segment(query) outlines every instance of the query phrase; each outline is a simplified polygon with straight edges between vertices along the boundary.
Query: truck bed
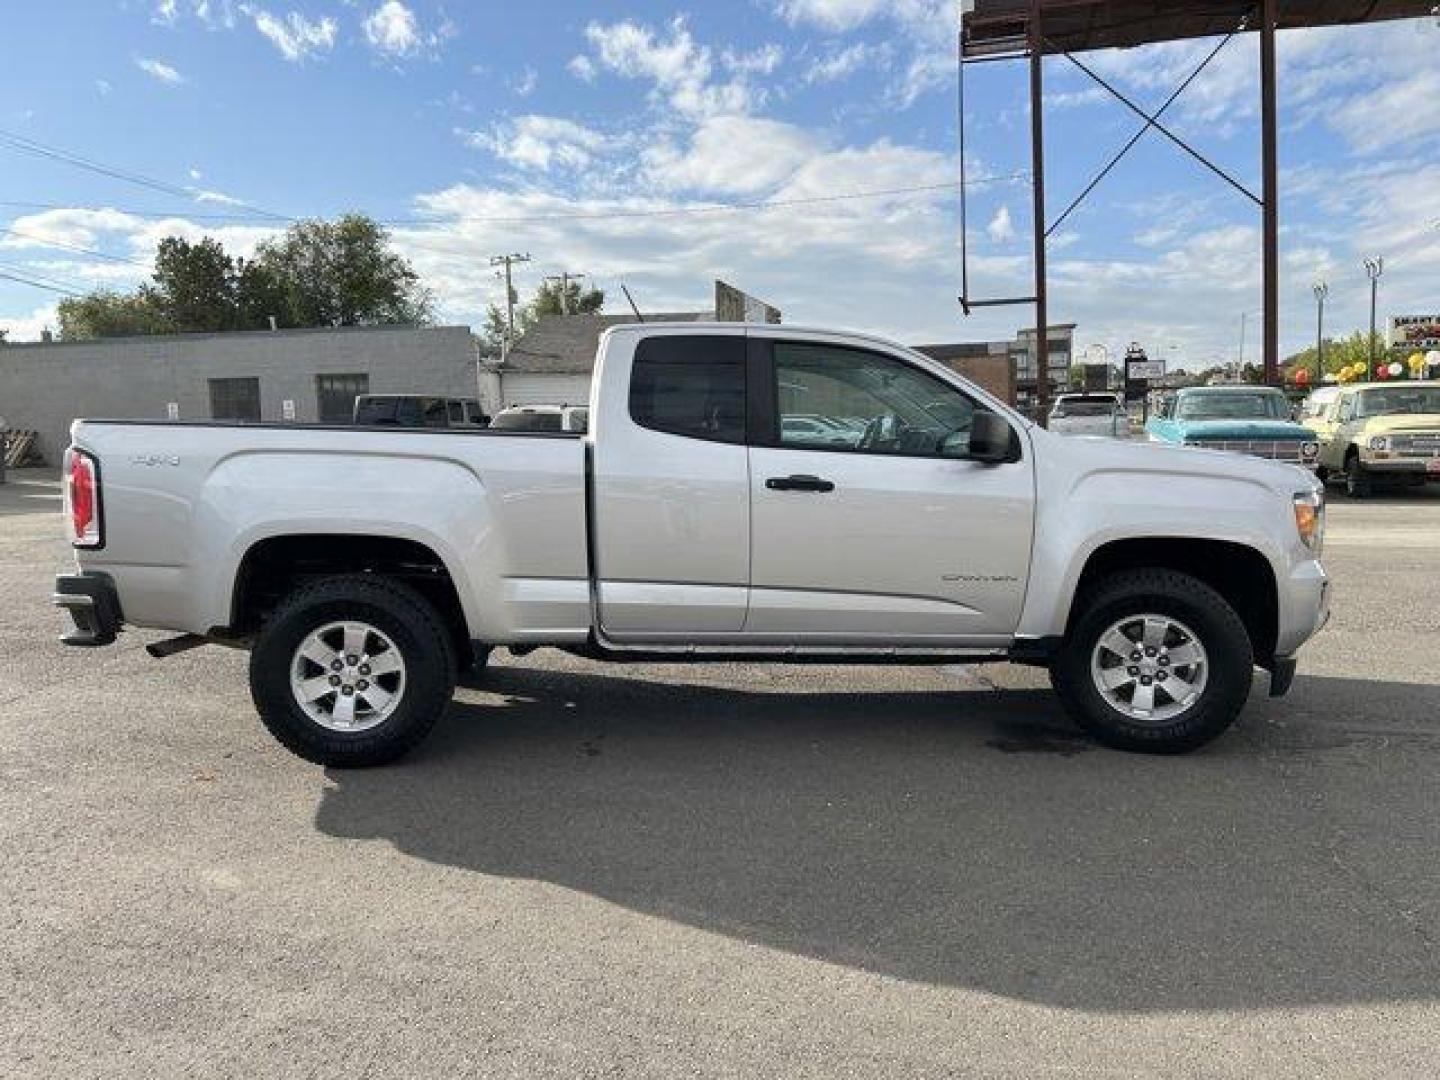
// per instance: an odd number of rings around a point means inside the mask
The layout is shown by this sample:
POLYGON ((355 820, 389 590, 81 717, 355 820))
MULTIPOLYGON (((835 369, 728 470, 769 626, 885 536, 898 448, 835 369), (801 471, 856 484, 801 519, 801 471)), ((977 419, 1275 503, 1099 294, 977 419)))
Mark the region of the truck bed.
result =
POLYGON ((232 582, 252 546, 275 536, 371 535, 412 541, 433 551, 451 573, 469 624, 495 641, 583 639, 589 627, 585 508, 584 444, 577 435, 548 433, 251 423, 82 420, 72 427, 73 444, 95 456, 100 468, 105 547, 86 554, 87 568, 108 573, 123 585, 125 623, 204 632, 230 624, 232 582))

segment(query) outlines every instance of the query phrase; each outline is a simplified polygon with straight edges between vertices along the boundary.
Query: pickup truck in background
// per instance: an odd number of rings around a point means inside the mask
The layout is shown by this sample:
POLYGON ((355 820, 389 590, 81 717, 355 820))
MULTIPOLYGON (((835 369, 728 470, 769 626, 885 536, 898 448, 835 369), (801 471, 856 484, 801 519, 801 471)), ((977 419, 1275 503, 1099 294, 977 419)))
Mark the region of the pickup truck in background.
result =
POLYGON ((1414 486, 1440 481, 1440 381, 1407 382, 1354 384, 1336 388, 1306 414, 1305 425, 1314 432, 1320 446, 1317 474, 1323 482, 1343 481, 1350 498, 1367 498, 1380 483, 1414 486))
POLYGON ((1129 416, 1122 397, 1113 393, 1066 393, 1056 399, 1049 416, 1047 427, 1053 433, 1068 435, 1125 438, 1129 436, 1129 416))
POLYGON ((1228 451, 1287 462, 1313 470, 1318 460, 1319 444, 1311 430, 1291 419, 1290 403, 1280 388, 1250 385, 1186 387, 1163 401, 1160 409, 1145 427, 1151 441, 1201 448, 1228 451))
POLYGON ((1042 430, 952 371, 905 347, 868 336, 791 327, 688 324, 615 326, 600 339, 586 434, 77 420, 66 457, 65 518, 79 566, 56 579, 55 602, 73 617, 70 645, 108 645, 125 625, 175 630, 182 636, 147 646, 155 656, 210 642, 248 647, 251 694, 263 721, 285 746, 313 761, 340 766, 389 762, 416 744, 447 709, 459 671, 483 669, 492 648, 553 646, 599 660, 951 663, 1006 660, 1047 667, 1060 701, 1086 731, 1116 748, 1162 752, 1191 750, 1224 732, 1247 701, 1255 665, 1269 671, 1272 695, 1288 689, 1298 649, 1328 617, 1321 486, 1291 464, 1116 441, 1071 440, 1042 430), (844 417, 857 434, 844 443, 793 430, 787 417, 844 417))

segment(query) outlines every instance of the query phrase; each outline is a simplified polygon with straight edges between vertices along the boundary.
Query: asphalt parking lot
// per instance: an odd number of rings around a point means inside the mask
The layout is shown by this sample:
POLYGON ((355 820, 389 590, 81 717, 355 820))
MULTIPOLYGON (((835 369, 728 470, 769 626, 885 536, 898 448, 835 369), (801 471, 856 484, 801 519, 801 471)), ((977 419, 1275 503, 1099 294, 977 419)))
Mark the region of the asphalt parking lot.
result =
POLYGON ((1263 677, 1238 728, 1203 753, 1168 760, 1094 749, 1067 726, 1037 673, 1021 669, 872 669, 594 665, 547 652, 498 663, 485 690, 463 690, 437 734, 400 766, 362 772, 326 771, 295 759, 268 738, 250 709, 243 654, 209 647, 157 663, 143 654, 144 632, 95 653, 59 647, 49 579, 63 559, 54 483, 24 472, 0 489, 0 1072, 8 1077, 308 1076, 663 1077, 1434 1076, 1440 1043, 1440 490, 1332 505, 1326 554, 1336 589, 1332 625, 1305 651, 1291 696, 1268 700, 1263 677))

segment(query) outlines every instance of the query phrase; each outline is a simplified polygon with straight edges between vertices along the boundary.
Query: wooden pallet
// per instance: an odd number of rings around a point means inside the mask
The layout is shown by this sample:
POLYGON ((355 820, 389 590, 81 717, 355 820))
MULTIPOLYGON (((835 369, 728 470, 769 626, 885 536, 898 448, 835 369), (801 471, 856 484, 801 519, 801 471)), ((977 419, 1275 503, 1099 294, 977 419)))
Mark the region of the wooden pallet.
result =
POLYGON ((5 466, 9 468, 14 468, 45 464, 38 448, 37 432, 31 430, 10 430, 3 432, 5 466))

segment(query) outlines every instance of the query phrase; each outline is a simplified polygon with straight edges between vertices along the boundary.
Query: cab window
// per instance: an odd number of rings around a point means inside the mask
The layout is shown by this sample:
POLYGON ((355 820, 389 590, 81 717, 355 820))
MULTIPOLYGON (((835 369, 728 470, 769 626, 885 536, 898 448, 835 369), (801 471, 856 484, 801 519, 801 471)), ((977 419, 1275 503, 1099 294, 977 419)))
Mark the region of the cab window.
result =
POLYGON ((632 419, 642 427, 691 438, 730 443, 745 442, 745 340, 742 336, 658 335, 638 342, 632 368, 629 403, 632 419))
POLYGON ((977 406, 957 389, 896 357, 839 346, 777 341, 774 346, 775 401, 778 418, 778 445, 789 448, 928 457, 964 457, 968 455, 970 431, 977 406))

